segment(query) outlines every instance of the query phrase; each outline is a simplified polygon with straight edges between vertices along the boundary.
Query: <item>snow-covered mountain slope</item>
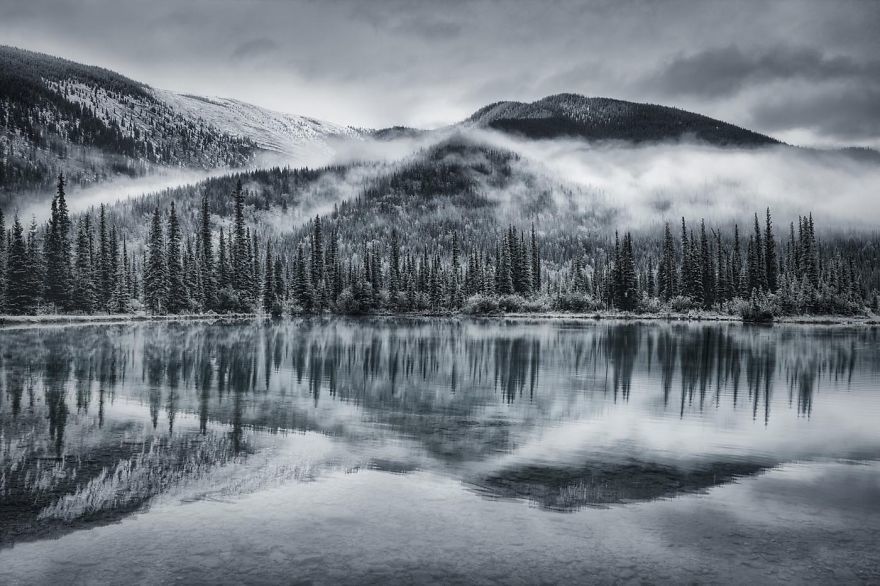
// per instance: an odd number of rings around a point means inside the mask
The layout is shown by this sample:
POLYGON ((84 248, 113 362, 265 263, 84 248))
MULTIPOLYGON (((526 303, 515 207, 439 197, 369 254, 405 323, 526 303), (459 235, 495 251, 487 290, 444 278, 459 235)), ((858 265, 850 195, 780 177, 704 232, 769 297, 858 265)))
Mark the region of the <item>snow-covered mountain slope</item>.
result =
POLYGON ((260 149, 289 156, 299 161, 311 159, 314 149, 328 150, 328 139, 340 137, 359 137, 362 133, 357 129, 315 119, 271 110, 233 99, 187 95, 150 88, 152 95, 169 106, 177 113, 191 120, 202 120, 205 124, 218 128, 231 135, 247 139, 260 149))
POLYGON ((149 174, 156 168, 218 169, 248 167, 266 162, 313 166, 327 160, 333 139, 359 137, 363 131, 309 118, 274 111, 236 100, 183 95, 155 88, 127 78, 115 72, 17 48, 0 46, 0 193, 50 190, 58 173, 64 172, 72 183, 95 183, 119 176, 137 177, 149 174))

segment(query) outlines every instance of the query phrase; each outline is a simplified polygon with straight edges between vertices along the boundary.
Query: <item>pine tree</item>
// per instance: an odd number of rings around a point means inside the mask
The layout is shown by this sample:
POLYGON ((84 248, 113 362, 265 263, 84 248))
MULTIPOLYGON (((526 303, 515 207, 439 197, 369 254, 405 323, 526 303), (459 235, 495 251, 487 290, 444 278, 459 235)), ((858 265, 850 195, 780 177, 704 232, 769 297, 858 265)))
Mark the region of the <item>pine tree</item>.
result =
POLYGON ((517 252, 518 256, 517 261, 519 265, 518 271, 520 282, 520 293, 525 296, 531 295, 532 291, 531 258, 525 243, 525 237, 521 231, 517 252))
POLYGON ((287 298, 286 286, 283 271, 283 264, 280 256, 276 256, 273 269, 274 273, 273 280, 275 288, 275 299, 280 303, 287 298))
POLYGON ((338 257, 338 236, 337 229, 334 227, 330 234, 327 244, 324 263, 327 288, 327 292, 330 301, 335 302, 342 290, 341 282, 341 275, 338 257))
POLYGON ((99 302, 102 308, 106 308, 108 306, 112 292, 111 282, 113 274, 110 259, 110 246, 106 218, 106 210, 104 204, 101 204, 99 215, 99 235, 98 268, 99 302))
POLYGON ((679 280, 682 296, 693 296, 693 285, 690 249, 685 219, 682 216, 681 225, 681 245, 682 255, 681 272, 679 280))
POLYGON ((704 307, 711 308, 715 300, 715 285, 714 272, 712 264, 712 258, 705 226, 705 222, 701 219, 700 250, 700 276, 702 283, 702 300, 704 307))
POLYGON ((44 272, 44 265, 42 257, 40 253, 40 247, 37 242, 37 235, 38 231, 36 219, 33 216, 26 236, 28 277, 27 283, 32 301, 36 306, 41 301, 43 294, 43 285, 45 277, 44 272))
POLYGON ((439 310, 442 306, 442 289, 440 271, 440 265, 439 254, 435 253, 430 270, 429 277, 429 294, 430 306, 432 310, 439 310))
POLYGON ((311 259, 311 280, 314 286, 318 286, 324 278, 323 251, 323 236, 320 216, 316 216, 313 225, 311 259))
POLYGON ((292 287, 292 293, 296 302, 307 311, 311 310, 313 296, 309 276, 309 270, 307 266, 303 247, 300 245, 297 251, 297 255, 295 263, 294 276, 292 287))
POLYGON ((88 314, 94 312, 97 302, 89 239, 90 230, 87 217, 79 221, 76 245, 76 260, 73 275, 73 291, 71 308, 77 311, 88 314))
POLYGON ((28 265, 27 252, 21 223, 16 213, 13 222, 7 256, 7 271, 6 312, 13 315, 32 315, 36 309, 36 304, 28 283, 28 265))
POLYGON ((217 269, 218 283, 218 289, 224 289, 231 286, 231 281, 229 271, 229 262, 227 256, 227 249, 226 240, 223 229, 221 226, 219 234, 219 240, 218 263, 217 269))
POLYGON ((728 280, 728 274, 725 262, 726 258, 722 247, 721 236, 720 232, 715 231, 716 241, 716 266, 717 278, 716 301, 722 303, 730 299, 730 286, 728 280))
POLYGON ((45 246, 46 270, 46 280, 45 284, 46 300, 61 309, 68 309, 70 305, 72 288, 71 275, 71 267, 70 222, 65 195, 65 181, 62 173, 58 178, 56 194, 52 201, 50 221, 45 246))
POLYGON ((812 214, 810 213, 808 218, 803 218, 802 222, 801 237, 802 274, 806 276, 809 282, 814 289, 818 288, 820 271, 819 269, 818 250, 815 235, 812 214))
POLYGON ((191 238, 186 238, 184 247, 183 258, 183 276, 185 292, 185 307, 188 312, 197 312, 204 311, 204 304, 200 264, 197 260, 192 240, 191 238))
POLYGON ((502 238, 502 241, 496 249, 496 257, 495 292, 500 295, 509 295, 515 292, 514 283, 512 276, 512 269, 510 256, 509 233, 508 236, 502 238))
POLYGON ((212 237, 210 223, 210 214, 207 194, 203 194, 201 202, 201 213, 199 235, 199 254, 203 304, 206 311, 216 308, 217 302, 217 278, 214 265, 212 237))
POLYGON ((688 263, 690 272, 689 279, 689 296, 692 300, 702 303, 704 299, 703 283, 702 274, 701 254, 696 237, 694 235, 693 231, 690 230, 689 239, 688 263))
POLYGON ((624 237, 622 245, 616 245, 616 258, 614 274, 614 286, 615 294, 614 305, 624 311, 631 311, 636 308, 637 300, 637 282, 631 236, 628 232, 624 237))
POLYGON ((109 273, 108 286, 110 290, 110 298, 116 288, 119 271, 120 255, 120 236, 115 226, 111 226, 109 240, 109 262, 110 268, 109 273))
POLYGON ((244 215, 244 197, 240 180, 239 179, 233 195, 234 199, 234 232, 229 236, 235 236, 231 243, 232 265, 232 273, 231 278, 232 286, 241 298, 247 297, 250 290, 250 283, 251 265, 248 250, 250 243, 245 226, 244 215))
POLYGON ((274 271, 272 254, 271 249, 271 243, 267 240, 266 246, 265 265, 263 292, 262 307, 266 313, 273 313, 273 309, 277 300, 276 297, 276 289, 274 281, 274 271))
POLYGON ((168 237, 165 251, 166 255, 165 263, 167 279, 167 285, 165 290, 166 298, 164 305, 165 309, 168 313, 175 314, 185 310, 188 304, 184 279, 184 273, 181 258, 181 236, 175 203, 172 201, 168 221, 168 237))
POLYGON ((675 250, 675 246, 668 221, 665 226, 663 250, 662 258, 658 272, 658 287, 660 295, 663 300, 668 301, 676 295, 676 275, 678 270, 676 265, 675 250))
POLYGON ((764 241, 758 219, 757 213, 755 213, 754 220, 754 279, 751 287, 758 290, 767 290, 767 271, 765 259, 765 248, 764 241))
POLYGON ((453 231, 449 286, 449 305, 454 308, 460 307, 463 302, 460 264, 460 245, 457 231, 453 231))
POLYGON ((248 310, 256 310, 262 303, 262 271, 260 261, 259 245, 256 233, 256 229, 252 234, 252 245, 250 248, 251 257, 250 257, 252 269, 250 283, 250 292, 251 308, 248 310))
POLYGON ((745 283, 742 273, 742 259, 740 238, 738 224, 734 224, 734 245, 732 261, 731 282, 732 289, 742 298, 747 298, 747 293, 745 283))
POLYGON ((750 236, 748 241, 747 250, 747 288, 750 297, 754 291, 755 292, 760 289, 761 280, 759 276, 760 269, 755 249, 756 247, 754 236, 750 236))
POLYGON ((128 268, 129 261, 126 242, 123 239, 122 248, 122 257, 121 261, 117 263, 117 272, 114 291, 111 298, 110 307, 111 311, 115 313, 128 313, 130 310, 130 306, 132 295, 130 287, 130 280, 128 274, 128 268))
POLYGON ((389 292, 390 302, 395 305, 398 301, 398 295, 401 287, 400 278, 400 246, 398 233, 396 229, 392 229, 389 254, 389 292))
POLYGON ((154 212, 147 244, 148 256, 144 269, 143 282, 145 304, 148 310, 155 314, 159 314, 164 310, 167 297, 167 272, 161 214, 158 206, 154 212))
POLYGON ((764 242, 765 246, 765 263, 766 281, 768 290, 772 292, 776 292, 778 287, 778 271, 776 245, 775 238, 773 234, 770 210, 769 206, 766 211, 766 222, 764 242))
POLYGON ((534 224, 532 224, 531 231, 531 258, 532 290, 538 293, 541 291, 542 285, 540 254, 538 246, 534 224))

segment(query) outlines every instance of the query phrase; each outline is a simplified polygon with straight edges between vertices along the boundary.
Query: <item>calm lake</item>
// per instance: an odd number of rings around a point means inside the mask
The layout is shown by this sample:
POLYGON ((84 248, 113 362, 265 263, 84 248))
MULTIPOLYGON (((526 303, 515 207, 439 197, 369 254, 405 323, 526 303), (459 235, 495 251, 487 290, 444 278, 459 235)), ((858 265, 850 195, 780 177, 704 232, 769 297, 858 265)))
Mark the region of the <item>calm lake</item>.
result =
POLYGON ((412 319, 317 319, 279 322, 195 322, 0 329, 0 583, 296 583, 362 583, 709 582, 880 582, 880 329, 869 328, 719 324, 412 319))

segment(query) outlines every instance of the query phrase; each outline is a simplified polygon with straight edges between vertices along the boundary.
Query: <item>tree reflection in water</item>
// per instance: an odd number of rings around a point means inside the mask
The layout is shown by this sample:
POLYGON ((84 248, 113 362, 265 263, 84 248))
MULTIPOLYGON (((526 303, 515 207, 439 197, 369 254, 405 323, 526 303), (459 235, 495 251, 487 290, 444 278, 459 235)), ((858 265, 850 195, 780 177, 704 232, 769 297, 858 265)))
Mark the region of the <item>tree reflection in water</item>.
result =
POLYGON ((0 537, 5 542, 35 527, 37 517, 92 518, 136 509, 184 477, 203 474, 256 451, 259 437, 292 432, 316 432, 358 448, 402 441, 421 464, 390 461, 380 454, 369 456, 387 469, 409 470, 424 464, 461 478, 485 495, 527 497, 557 509, 671 495, 750 474, 778 461, 772 456, 708 462, 698 467, 621 458, 613 453, 583 455, 575 461, 498 463, 543 433, 572 422, 599 421, 611 409, 666 422, 746 415, 761 426, 772 427, 777 411, 808 419, 816 413, 816 392, 846 390, 859 380, 877 380, 879 359, 876 329, 786 327, 764 328, 736 324, 602 323, 369 319, 305 320, 277 322, 172 323, 7 330, 1 332, 0 383, 0 515, 4 519, 0 537), (64 505, 75 494, 82 502, 88 490, 95 507, 64 505), (113 492, 114 498, 99 497, 100 490, 113 492))

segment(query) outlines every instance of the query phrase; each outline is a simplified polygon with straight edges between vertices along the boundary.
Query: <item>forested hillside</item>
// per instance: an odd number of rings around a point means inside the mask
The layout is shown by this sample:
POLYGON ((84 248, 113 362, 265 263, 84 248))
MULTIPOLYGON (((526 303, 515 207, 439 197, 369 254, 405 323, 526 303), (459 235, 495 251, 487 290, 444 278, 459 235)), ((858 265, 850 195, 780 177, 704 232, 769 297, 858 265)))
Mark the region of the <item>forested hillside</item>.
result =
POLYGON ((644 104, 606 98, 590 98, 574 94, 558 94, 530 103, 504 101, 482 107, 462 124, 490 128, 536 138, 578 137, 593 140, 614 140, 640 143, 685 140, 693 140, 719 146, 751 147, 779 144, 775 139, 728 123, 676 108, 651 104, 644 104))
POLYGON ((546 183, 512 152, 453 136, 397 164, 361 164, 315 169, 276 168, 226 176, 72 216, 68 211, 63 181, 59 181, 48 224, 24 226, 22 218, 11 217, 2 242, 3 307, 7 313, 131 313, 267 312, 271 314, 393 312, 599 311, 670 312, 712 311, 763 321, 780 315, 861 314, 878 310, 880 239, 876 234, 823 236, 809 210, 790 224, 777 226, 768 208, 734 224, 712 225, 697 218, 682 218, 680 224, 628 231, 613 208, 566 205, 591 195, 570 185, 546 183))
POLYGON ((48 187, 62 169, 73 182, 94 182, 119 174, 133 176, 146 173, 152 165, 209 167, 243 165, 252 159, 254 144, 245 138, 230 135, 199 120, 180 115, 153 95, 148 87, 105 69, 87 66, 37 53, 0 46, 0 189, 7 192, 48 187))
POLYGON ((335 136, 358 137, 361 131, 300 116, 275 112, 236 100, 183 95, 156 89, 108 70, 12 47, 0 46, 0 198, 9 199, 31 189, 49 191, 57 175, 63 171, 72 184, 96 183, 117 176, 141 176, 158 167, 178 167, 205 169, 245 167, 255 162, 260 153, 302 158, 327 147, 326 140, 335 136))

